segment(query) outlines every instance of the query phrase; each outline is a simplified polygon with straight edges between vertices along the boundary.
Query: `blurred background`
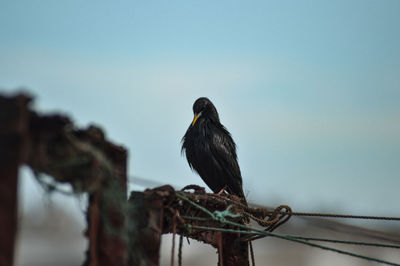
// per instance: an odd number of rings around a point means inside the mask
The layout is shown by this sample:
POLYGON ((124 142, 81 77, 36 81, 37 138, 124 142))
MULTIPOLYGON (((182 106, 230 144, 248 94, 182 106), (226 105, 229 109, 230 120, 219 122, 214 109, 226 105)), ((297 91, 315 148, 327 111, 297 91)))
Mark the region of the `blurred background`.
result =
MULTIPOLYGON (((159 184, 171 184, 178 188, 191 184, 205 185, 191 169, 180 152, 181 139, 192 119, 192 104, 198 97, 205 96, 212 100, 220 114, 221 121, 231 133, 238 147, 238 155, 244 181, 244 189, 249 201, 268 206, 288 203, 294 211, 315 212, 336 212, 349 214, 399 216, 398 191, 400 184, 400 0, 307 1, 112 1, 20 1, 2 0, 0 4, 0 93, 12 93, 22 89, 35 95, 35 108, 40 111, 68 113, 80 127, 93 123, 103 127, 112 141, 124 145, 129 151, 130 190, 139 190, 159 184)), ((29 169, 22 168, 20 187, 21 230, 17 252, 17 265, 55 265, 54 261, 65 259, 67 265, 81 265, 86 245, 82 232, 86 226, 83 215, 85 200, 58 195, 46 196, 41 188, 33 179, 29 169), (56 232, 69 238, 62 242, 56 232), (48 252, 58 259, 51 262, 48 252), (53 216, 51 226, 45 223, 53 216)), ((339 265, 368 265, 361 261, 322 251, 306 252, 310 249, 269 238, 256 248, 256 255, 276 261, 275 265, 339 265), (277 257, 292 252, 296 262, 289 263, 277 257)), ((397 224, 366 222, 362 225, 378 229, 399 228, 397 224)), ((193 244, 184 248, 187 256, 205 258, 193 244)), ((215 250, 205 247, 210 256, 216 262, 215 250)), ((392 255, 377 253, 389 260, 392 255)), ((166 239, 163 251, 169 252, 166 239)), ((168 265, 168 255, 161 261, 168 265)))

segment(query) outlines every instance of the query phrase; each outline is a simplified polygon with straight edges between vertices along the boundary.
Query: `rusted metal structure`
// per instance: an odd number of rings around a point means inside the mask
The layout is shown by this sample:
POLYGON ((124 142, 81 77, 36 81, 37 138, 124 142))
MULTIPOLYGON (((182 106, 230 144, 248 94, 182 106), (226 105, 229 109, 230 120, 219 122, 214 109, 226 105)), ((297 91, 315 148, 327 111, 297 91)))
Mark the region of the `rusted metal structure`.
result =
MULTIPOLYGON (((206 194, 203 189, 196 186, 188 186, 195 192, 175 191, 171 186, 165 186, 143 192, 133 192, 127 201, 127 150, 108 141, 100 128, 93 126, 78 130, 67 116, 55 114, 51 115, 42 115, 30 109, 31 97, 22 94, 8 97, 0 96, 0 226, 0 266, 12 266, 17 225, 17 201, 18 169, 22 164, 29 165, 40 182, 42 173, 52 176, 56 183, 70 183, 74 193, 87 193, 89 200, 87 215, 88 226, 86 233, 89 243, 84 266, 113 266, 158 265, 161 236, 167 233, 178 234, 204 242, 218 249, 220 266, 249 265, 248 244, 240 234, 187 229, 196 225, 236 229, 219 221, 205 221, 206 215, 189 203, 194 202, 211 212, 226 210, 230 205, 232 213, 250 212, 253 219, 258 216, 261 223, 268 215, 265 210, 249 208, 241 204, 235 196, 220 196, 213 194, 206 194), (179 195, 189 199, 183 201, 179 195), (186 217, 198 217, 192 220, 186 217)), ((238 223, 244 223, 249 217, 232 216, 228 219, 238 223)), ((267 223, 272 226, 279 222, 279 216, 269 217, 267 223)))
POLYGON ((26 133, 28 130, 29 113, 27 109, 30 98, 21 95, 16 97, 8 98, 0 97, 0 229, 0 266, 6 266, 13 265, 13 260, 15 239, 15 235, 17 231, 17 199, 18 171, 20 163, 26 158, 24 146, 26 142, 26 133))
POLYGON ((87 233, 89 240, 89 248, 85 265, 92 266, 98 266, 127 265, 127 246, 126 233, 127 229, 126 210, 126 171, 127 153, 125 149, 106 140, 102 131, 98 128, 92 126, 83 130, 75 129, 73 124, 68 117, 60 115, 41 115, 29 109, 30 96, 20 94, 8 97, 0 96, 0 229, 0 266, 13 266, 13 260, 15 237, 17 229, 17 196, 18 170, 20 165, 26 164, 37 174, 44 173, 52 176, 57 182, 70 183, 76 193, 89 193, 89 209, 87 213, 88 226, 87 233))
MULTIPOLYGON (((219 257, 218 264, 226 266, 241 265, 249 265, 248 247, 248 243, 244 241, 240 241, 240 234, 225 233, 202 230, 188 230, 188 226, 191 227, 198 225, 212 227, 234 228, 228 225, 222 225, 217 221, 200 221, 209 218, 205 213, 177 197, 177 193, 183 194, 189 200, 195 202, 211 212, 226 210, 230 204, 229 200, 229 196, 215 198, 213 194, 207 194, 198 190, 193 193, 180 191, 176 192, 171 186, 164 186, 143 192, 132 192, 130 199, 130 203, 139 211, 131 213, 130 221, 138 221, 138 227, 130 236, 132 243, 131 249, 133 257, 132 265, 158 265, 158 254, 160 242, 162 234, 170 233, 177 234, 203 242, 211 245, 218 250, 219 257), (193 220, 185 220, 186 216, 196 218, 193 220), (148 247, 154 247, 149 250, 148 247)), ((244 219, 242 217, 232 218, 235 222, 242 223, 244 219)), ((234 207, 231 211, 234 213, 243 211, 243 209, 234 207)))

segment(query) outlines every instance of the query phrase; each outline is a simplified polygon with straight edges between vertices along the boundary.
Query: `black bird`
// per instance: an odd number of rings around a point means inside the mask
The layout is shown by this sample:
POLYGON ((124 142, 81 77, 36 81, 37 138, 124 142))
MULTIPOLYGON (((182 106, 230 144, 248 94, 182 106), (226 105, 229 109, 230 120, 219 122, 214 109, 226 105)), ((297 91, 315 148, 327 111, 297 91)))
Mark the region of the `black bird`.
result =
POLYGON ((195 101, 193 107, 194 117, 182 140, 182 153, 185 152, 187 160, 191 168, 195 170, 214 193, 217 193, 224 189, 229 193, 245 199, 242 186, 242 179, 240 170, 237 159, 236 146, 230 134, 227 130, 220 122, 218 113, 212 102, 208 98, 202 97, 195 101))

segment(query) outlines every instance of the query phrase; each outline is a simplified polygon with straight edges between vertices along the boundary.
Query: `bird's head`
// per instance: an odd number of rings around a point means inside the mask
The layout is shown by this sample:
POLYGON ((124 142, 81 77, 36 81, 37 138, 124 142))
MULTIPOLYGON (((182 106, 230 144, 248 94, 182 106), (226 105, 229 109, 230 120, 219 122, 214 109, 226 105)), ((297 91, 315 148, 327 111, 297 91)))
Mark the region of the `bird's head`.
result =
POLYGON ((218 113, 215 107, 211 101, 207 98, 205 97, 201 97, 196 100, 193 106, 194 117, 192 122, 191 124, 192 128, 198 120, 199 119, 209 119, 216 122, 219 122, 219 118, 218 113))

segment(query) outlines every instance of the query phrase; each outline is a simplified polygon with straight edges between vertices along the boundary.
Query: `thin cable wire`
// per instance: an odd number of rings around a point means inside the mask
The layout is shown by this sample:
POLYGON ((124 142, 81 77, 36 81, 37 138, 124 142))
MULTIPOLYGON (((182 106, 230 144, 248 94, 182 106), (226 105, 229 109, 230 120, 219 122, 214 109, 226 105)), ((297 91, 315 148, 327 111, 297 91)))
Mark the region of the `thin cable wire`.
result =
POLYGON ((170 266, 174 266, 175 249, 175 244, 176 228, 176 223, 177 211, 176 211, 173 217, 173 235, 172 240, 171 257, 170 266))
POLYGON ((252 242, 249 242, 250 253, 251 255, 252 266, 256 266, 255 263, 255 259, 253 247, 252 242))
POLYGON ((181 266, 182 266, 182 256, 183 240, 183 235, 180 235, 179 243, 178 256, 178 265, 181 266))
POLYGON ((359 219, 378 220, 398 221, 400 221, 400 217, 377 216, 354 215, 338 214, 315 213, 299 212, 293 212, 292 215, 297 216, 319 217, 338 218, 342 218, 359 219))
POLYGON ((355 245, 370 246, 376 247, 389 248, 400 249, 400 245, 385 244, 368 242, 356 241, 351 241, 332 239, 318 238, 310 237, 306 237, 291 235, 293 237, 297 239, 300 239, 310 241, 317 241, 334 243, 343 244, 355 245))
MULTIPOLYGON (((253 234, 263 234, 263 235, 275 237, 295 242, 318 248, 335 252, 346 255, 380 263, 388 265, 396 266, 400 266, 400 264, 387 261, 375 258, 354 253, 343 250, 325 246, 317 244, 304 240, 298 239, 289 235, 282 235, 274 233, 259 230, 255 229, 250 229, 254 232, 239 230, 211 227, 203 226, 189 225, 187 229, 196 229, 214 231, 225 232, 230 233, 253 234)), ((231 222, 227 224, 237 226, 241 225, 231 222)))

